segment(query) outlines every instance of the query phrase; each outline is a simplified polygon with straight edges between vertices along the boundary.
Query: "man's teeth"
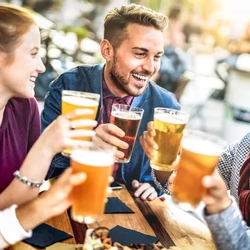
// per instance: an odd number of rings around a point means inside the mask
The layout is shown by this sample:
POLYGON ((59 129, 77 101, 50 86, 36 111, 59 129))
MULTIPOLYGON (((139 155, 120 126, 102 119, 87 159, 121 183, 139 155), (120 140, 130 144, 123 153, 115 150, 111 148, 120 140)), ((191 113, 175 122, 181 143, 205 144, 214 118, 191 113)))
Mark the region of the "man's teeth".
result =
POLYGON ((146 81, 148 77, 143 76, 136 74, 134 74, 132 75, 144 81, 146 81))
POLYGON ((36 78, 37 77, 30 77, 30 81, 35 82, 36 78))

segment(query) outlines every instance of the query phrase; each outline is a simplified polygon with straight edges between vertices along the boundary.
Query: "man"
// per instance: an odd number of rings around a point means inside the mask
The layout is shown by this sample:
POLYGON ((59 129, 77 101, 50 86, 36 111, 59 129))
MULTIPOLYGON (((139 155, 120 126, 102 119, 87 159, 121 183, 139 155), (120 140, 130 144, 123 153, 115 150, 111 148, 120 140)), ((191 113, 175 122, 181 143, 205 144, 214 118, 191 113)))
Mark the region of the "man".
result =
MULTIPOLYGON (((173 94, 157 86, 157 85, 149 79, 159 70, 161 57, 164 52, 163 31, 167 25, 167 18, 163 15, 145 7, 139 5, 131 4, 111 10, 106 16, 104 26, 104 38, 100 45, 102 55, 106 62, 105 65, 94 65, 90 66, 84 65, 75 68, 61 75, 50 85, 50 89, 46 96, 44 109, 41 115, 42 123, 42 129, 46 128, 61 112, 61 91, 65 89, 96 93, 101 94, 101 99, 97 116, 98 124, 94 141, 102 148, 112 145, 118 148, 126 149, 129 145, 116 137, 118 136, 124 136, 124 132, 116 126, 109 123, 109 119, 112 103, 123 103, 139 107, 144 109, 144 113, 138 133, 138 138, 146 128, 148 122, 153 119, 154 107, 166 107, 176 109, 181 109, 173 94)), ((126 164, 115 164, 114 171, 115 180, 125 183, 128 189, 135 189, 134 196, 150 200, 154 199, 157 195, 151 175, 150 171, 149 158, 146 156, 137 138, 134 149, 130 162, 126 164)), ((52 162, 50 170, 47 176, 49 178, 59 175, 69 164, 69 160, 61 155, 57 155, 52 162)), ((123 153, 118 150, 115 157, 122 158, 123 153)))

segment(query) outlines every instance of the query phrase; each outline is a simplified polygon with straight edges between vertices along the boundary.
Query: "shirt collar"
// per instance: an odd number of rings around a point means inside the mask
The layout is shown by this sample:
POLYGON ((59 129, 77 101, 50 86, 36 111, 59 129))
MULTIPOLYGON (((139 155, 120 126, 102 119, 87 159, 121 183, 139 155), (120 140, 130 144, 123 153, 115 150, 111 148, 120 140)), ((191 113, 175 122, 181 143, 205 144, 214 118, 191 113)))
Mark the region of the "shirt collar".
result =
POLYGON ((103 77, 102 85, 102 89, 103 99, 107 99, 111 98, 115 100, 116 99, 123 99, 127 105, 131 105, 131 104, 133 100, 134 96, 125 96, 124 98, 120 98, 113 95, 113 94, 109 89, 103 77))

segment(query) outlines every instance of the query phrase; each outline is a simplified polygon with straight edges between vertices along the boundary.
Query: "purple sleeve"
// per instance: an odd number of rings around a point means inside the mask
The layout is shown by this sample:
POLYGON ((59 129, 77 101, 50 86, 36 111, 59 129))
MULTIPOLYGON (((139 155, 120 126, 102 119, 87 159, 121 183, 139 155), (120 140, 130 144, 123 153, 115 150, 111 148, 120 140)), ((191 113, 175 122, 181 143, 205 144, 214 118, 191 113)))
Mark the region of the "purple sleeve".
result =
POLYGON ((28 150, 30 150, 30 149, 33 145, 40 135, 41 127, 40 117, 39 110, 37 102, 33 97, 31 100, 30 98, 30 104, 31 108, 30 113, 30 126, 28 138, 28 150))

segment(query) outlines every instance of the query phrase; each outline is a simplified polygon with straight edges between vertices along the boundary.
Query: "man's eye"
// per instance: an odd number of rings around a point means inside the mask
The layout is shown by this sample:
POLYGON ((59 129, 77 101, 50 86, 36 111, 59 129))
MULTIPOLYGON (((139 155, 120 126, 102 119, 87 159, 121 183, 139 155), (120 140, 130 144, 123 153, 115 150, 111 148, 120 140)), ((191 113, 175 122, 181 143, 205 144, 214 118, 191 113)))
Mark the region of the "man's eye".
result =
POLYGON ((35 56, 39 53, 38 52, 34 52, 30 55, 35 56))
POLYGON ((155 57, 156 60, 160 60, 162 56, 158 55, 156 56, 155 57))
POLYGON ((137 56, 145 56, 145 53, 136 53, 137 56))

